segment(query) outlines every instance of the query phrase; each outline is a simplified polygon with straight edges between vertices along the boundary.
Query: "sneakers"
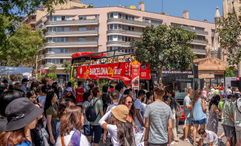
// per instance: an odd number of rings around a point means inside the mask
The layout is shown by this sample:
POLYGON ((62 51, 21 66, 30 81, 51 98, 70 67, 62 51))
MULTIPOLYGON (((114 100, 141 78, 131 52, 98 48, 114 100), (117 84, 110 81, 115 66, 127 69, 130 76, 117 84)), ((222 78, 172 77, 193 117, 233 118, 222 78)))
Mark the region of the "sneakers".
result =
POLYGON ((187 137, 186 139, 184 139, 185 142, 190 143, 191 143, 187 137))

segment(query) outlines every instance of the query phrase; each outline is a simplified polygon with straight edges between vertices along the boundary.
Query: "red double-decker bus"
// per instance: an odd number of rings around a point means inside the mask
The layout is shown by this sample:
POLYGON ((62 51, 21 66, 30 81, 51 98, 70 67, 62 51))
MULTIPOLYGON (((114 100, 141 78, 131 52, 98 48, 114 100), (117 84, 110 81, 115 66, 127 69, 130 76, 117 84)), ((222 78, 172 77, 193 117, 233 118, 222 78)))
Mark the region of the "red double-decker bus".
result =
POLYGON ((71 77, 77 79, 103 79, 118 80, 122 80, 125 84, 127 86, 137 89, 139 88, 140 79, 151 79, 151 73, 150 66, 148 65, 142 65, 137 61, 136 61, 134 56, 130 54, 115 55, 107 57, 106 53, 100 53, 84 52, 80 52, 72 55, 72 60, 71 77))

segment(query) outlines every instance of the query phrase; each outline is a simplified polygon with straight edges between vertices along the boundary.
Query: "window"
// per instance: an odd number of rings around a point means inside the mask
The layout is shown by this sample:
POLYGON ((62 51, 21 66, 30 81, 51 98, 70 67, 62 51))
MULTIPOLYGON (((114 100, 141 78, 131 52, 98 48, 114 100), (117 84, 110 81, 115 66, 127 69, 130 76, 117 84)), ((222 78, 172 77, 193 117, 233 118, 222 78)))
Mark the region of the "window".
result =
POLYGON ((65 48, 50 48, 49 50, 48 48, 48 53, 54 54, 57 53, 69 53, 69 49, 65 48))
POLYGON ((160 25, 162 24, 162 21, 160 20, 151 20, 152 25, 153 24, 160 25))
POLYGON ((195 30, 202 31, 204 31, 204 28, 199 27, 195 27, 195 30))
POLYGON ((94 37, 96 38, 93 40, 98 41, 98 37, 94 37))
POLYGON ((85 26, 81 26, 77 29, 80 31, 86 31, 86 27, 85 26))
POLYGON ((82 37, 78 38, 78 41, 81 42, 85 42, 86 40, 86 38, 85 37, 82 37))
POLYGON ((64 59, 48 59, 49 60, 46 62, 50 63, 57 64, 61 64, 66 60, 64 59))
POLYGON ((86 16, 79 16, 79 20, 86 20, 86 16))
POLYGON ((60 37, 58 38, 53 38, 52 41, 55 42, 68 42, 69 40, 69 38, 60 37))

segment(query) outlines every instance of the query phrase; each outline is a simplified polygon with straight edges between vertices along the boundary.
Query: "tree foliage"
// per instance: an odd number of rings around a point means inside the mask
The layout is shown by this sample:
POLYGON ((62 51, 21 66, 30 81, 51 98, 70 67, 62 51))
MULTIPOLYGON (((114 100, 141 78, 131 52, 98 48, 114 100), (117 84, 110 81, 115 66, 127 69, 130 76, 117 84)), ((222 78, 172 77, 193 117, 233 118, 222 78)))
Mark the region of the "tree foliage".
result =
POLYGON ((57 80, 57 74, 55 73, 50 73, 49 72, 48 77, 50 77, 50 79, 54 81, 57 80))
POLYGON ((2 57, 1 64, 4 65, 14 66, 25 65, 30 66, 32 67, 35 62, 36 57, 38 53, 38 47, 41 47, 43 44, 42 36, 42 32, 39 30, 33 31, 30 25, 29 25, 25 23, 21 23, 17 25, 17 28, 14 34, 8 37, 7 38, 8 43, 7 44, 7 49, 4 49, 0 51, 0 56, 2 57))
POLYGON ((64 68, 64 72, 67 74, 69 74, 71 68, 70 63, 71 62, 66 61, 64 63, 63 61, 62 67, 64 68))
POLYGON ((146 63, 150 65, 152 70, 156 70, 159 71, 158 75, 160 75, 162 69, 165 68, 169 70, 185 70, 191 67, 192 60, 195 54, 191 51, 190 46, 190 42, 196 37, 195 33, 185 30, 183 28, 176 26, 158 25, 160 26, 154 27, 155 26, 147 27, 145 28, 142 35, 142 41, 138 42, 135 42, 136 52, 136 58, 139 62, 144 63, 146 63))
POLYGON ((220 42, 221 48, 225 49, 227 51, 228 61, 230 66, 233 67, 239 63, 240 63, 241 59, 241 48, 240 44, 241 28, 241 23, 238 21, 236 16, 232 13, 233 14, 229 13, 227 18, 223 18, 218 24, 219 28, 217 30, 218 33, 220 38, 220 42))
POLYGON ((53 65, 49 67, 49 72, 52 73, 56 73, 57 67, 56 65, 53 65))
MULTIPOLYGON (((19 29, 18 30, 19 25, 15 25, 21 23, 23 20, 23 16, 29 15, 32 13, 42 4, 47 8, 50 13, 53 12, 53 5, 56 4, 62 4, 66 2, 66 0, 6 0, 0 2, 0 39, 0 54, 1 60, 0 64, 2 65, 19 65, 18 63, 16 64, 13 62, 17 62, 18 58, 16 61, 11 60, 9 64, 8 63, 7 59, 9 59, 8 52, 9 49, 13 47, 12 45, 16 45, 16 43, 10 41, 16 39, 15 34, 19 29)), ((26 37, 30 39, 31 36, 23 35, 23 34, 19 36, 22 37, 26 37)), ((19 39, 17 41, 23 46, 20 42, 24 42, 19 39)), ((21 53, 21 50, 17 51, 21 53)), ((13 55, 11 57, 15 59, 13 55)), ((14 53, 15 51, 10 50, 14 53)), ((31 30, 30 28, 27 29, 31 30)), ((24 45, 27 46, 27 44, 24 45)), ((28 60, 30 59, 25 59, 28 60)))
POLYGON ((236 75, 232 72, 234 71, 230 68, 227 68, 225 71, 225 77, 234 77, 236 75))

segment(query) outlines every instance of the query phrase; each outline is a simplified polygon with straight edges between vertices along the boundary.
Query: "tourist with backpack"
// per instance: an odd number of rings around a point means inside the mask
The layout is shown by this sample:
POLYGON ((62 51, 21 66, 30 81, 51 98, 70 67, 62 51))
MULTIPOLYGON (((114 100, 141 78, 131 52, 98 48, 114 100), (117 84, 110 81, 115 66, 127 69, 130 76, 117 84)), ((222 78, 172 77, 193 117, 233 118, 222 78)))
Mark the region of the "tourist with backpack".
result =
POLYGON ((103 115, 103 101, 101 99, 101 93, 98 87, 94 87, 92 90, 92 93, 93 97, 91 101, 90 102, 90 106, 87 107, 85 112, 87 120, 90 122, 91 122, 91 128, 90 135, 93 136, 94 134, 94 146, 98 146, 101 138, 102 130, 102 129, 98 122, 100 122, 99 121, 103 115))
POLYGON ((90 144, 85 135, 80 132, 80 130, 83 125, 82 123, 83 123, 84 118, 80 107, 76 106, 70 106, 65 109, 65 111, 61 117, 60 122, 60 130, 59 128, 60 135, 57 140, 56 145, 57 146, 90 146, 90 144))
POLYGON ((236 140, 237 138, 236 146, 240 146, 241 144, 241 96, 239 94, 235 94, 234 96, 237 100, 234 102, 233 107, 234 119, 234 123, 236 134, 236 140))

